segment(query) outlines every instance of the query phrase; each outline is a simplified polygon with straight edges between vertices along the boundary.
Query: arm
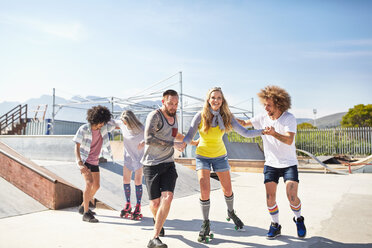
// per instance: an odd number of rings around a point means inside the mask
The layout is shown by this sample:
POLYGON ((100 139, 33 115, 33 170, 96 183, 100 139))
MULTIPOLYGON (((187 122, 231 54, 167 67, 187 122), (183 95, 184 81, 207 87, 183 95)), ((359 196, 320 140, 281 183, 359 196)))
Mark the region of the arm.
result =
POLYGON ((264 134, 262 129, 254 130, 250 130, 246 129, 241 125, 238 122, 235 118, 233 118, 231 123, 234 130, 239 134, 245 137, 250 138, 256 137, 261 135, 264 134))
POLYGON ((197 133, 199 124, 200 124, 201 120, 201 114, 199 111, 194 117, 192 120, 189 130, 187 134, 183 140, 183 142, 187 143, 188 144, 192 144, 193 146, 193 142, 195 144, 192 140, 196 133, 197 133))
POLYGON ((242 126, 245 127, 249 127, 253 126, 250 120, 245 120, 237 119, 236 117, 237 122, 242 126))
POLYGON ((88 169, 87 168, 83 163, 80 155, 80 143, 75 143, 75 148, 74 150, 77 164, 81 172, 82 173, 86 173, 88 169))
POLYGON ((116 120, 111 120, 106 124, 107 126, 107 131, 110 132, 112 132, 115 128, 116 130, 118 126, 116 122, 114 121, 116 120))
POLYGON ((146 122, 145 130, 144 135, 145 142, 147 145, 162 146, 173 146, 175 142, 161 139, 155 136, 158 129, 158 124, 162 121, 160 116, 156 113, 155 113, 147 119, 146 122))
POLYGON ((273 137, 282 142, 288 145, 291 145, 293 143, 295 135, 295 133, 291 132, 287 132, 284 134, 280 134, 277 132, 276 132, 274 127, 268 127, 264 129, 264 134, 273 136, 273 137))

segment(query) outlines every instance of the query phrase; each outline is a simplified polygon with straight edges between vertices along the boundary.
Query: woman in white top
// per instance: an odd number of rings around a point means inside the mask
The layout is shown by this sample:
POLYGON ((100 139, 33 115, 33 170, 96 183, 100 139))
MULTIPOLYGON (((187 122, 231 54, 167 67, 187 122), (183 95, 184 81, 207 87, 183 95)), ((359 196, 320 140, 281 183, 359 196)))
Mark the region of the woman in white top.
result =
POLYGON ((124 192, 126 200, 126 204, 121 212, 120 217, 135 219, 142 219, 141 209, 142 189, 142 184, 143 166, 140 162, 143 155, 144 149, 144 127, 142 123, 138 120, 132 111, 128 110, 122 112, 120 119, 121 120, 116 122, 120 128, 122 132, 124 145, 124 157, 123 176, 124 192), (130 200, 131 190, 130 184, 133 171, 135 174, 134 181, 135 185, 137 202, 135 209, 132 213, 131 211, 131 204, 130 200))

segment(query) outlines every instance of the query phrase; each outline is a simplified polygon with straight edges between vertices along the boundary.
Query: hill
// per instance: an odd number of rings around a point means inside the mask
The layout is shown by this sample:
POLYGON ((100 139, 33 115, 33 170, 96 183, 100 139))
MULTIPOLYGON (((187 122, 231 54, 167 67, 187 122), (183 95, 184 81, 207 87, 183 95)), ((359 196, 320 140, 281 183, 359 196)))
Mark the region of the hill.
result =
MULTIPOLYGON (((321 128, 319 129, 328 128, 332 128, 341 126, 341 122, 342 118, 347 112, 339 112, 341 113, 337 113, 330 115, 329 115, 316 119, 316 127, 321 128)), ((314 120, 311 120, 310 122, 313 126, 314 124, 314 120)))

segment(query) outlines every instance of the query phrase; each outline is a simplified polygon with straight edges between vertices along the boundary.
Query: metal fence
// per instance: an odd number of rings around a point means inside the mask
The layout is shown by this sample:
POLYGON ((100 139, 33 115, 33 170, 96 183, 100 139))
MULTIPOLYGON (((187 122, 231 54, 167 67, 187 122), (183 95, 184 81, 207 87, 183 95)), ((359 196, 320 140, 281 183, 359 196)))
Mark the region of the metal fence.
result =
POLYGON ((362 127, 360 128, 344 128, 322 129, 302 129, 297 131, 296 138, 296 147, 314 154, 321 155, 346 154, 349 155, 368 155, 372 154, 372 127, 362 127))
MULTIPOLYGON (((344 128, 322 129, 303 129, 297 130, 296 139, 296 148, 304 150, 316 155, 333 155, 337 154, 354 155, 372 155, 372 127, 362 127, 360 128, 344 128)), ((262 141, 261 137, 251 138, 245 138, 234 132, 230 132, 228 136, 229 142, 253 142, 258 143, 262 148, 262 141)))

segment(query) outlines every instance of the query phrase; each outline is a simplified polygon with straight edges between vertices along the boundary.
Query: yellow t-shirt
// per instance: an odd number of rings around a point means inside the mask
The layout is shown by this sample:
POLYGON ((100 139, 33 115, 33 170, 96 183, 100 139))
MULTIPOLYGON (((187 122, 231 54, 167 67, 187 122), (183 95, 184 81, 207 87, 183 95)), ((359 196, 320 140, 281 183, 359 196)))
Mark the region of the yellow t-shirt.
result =
POLYGON ((196 149, 196 154, 204 157, 213 158, 222 156, 228 153, 226 149, 222 138, 225 132, 225 130, 220 130, 219 126, 215 127, 210 127, 208 131, 209 132, 204 132, 202 128, 203 126, 203 120, 202 118, 198 128, 198 129, 200 136, 199 143, 196 149))

